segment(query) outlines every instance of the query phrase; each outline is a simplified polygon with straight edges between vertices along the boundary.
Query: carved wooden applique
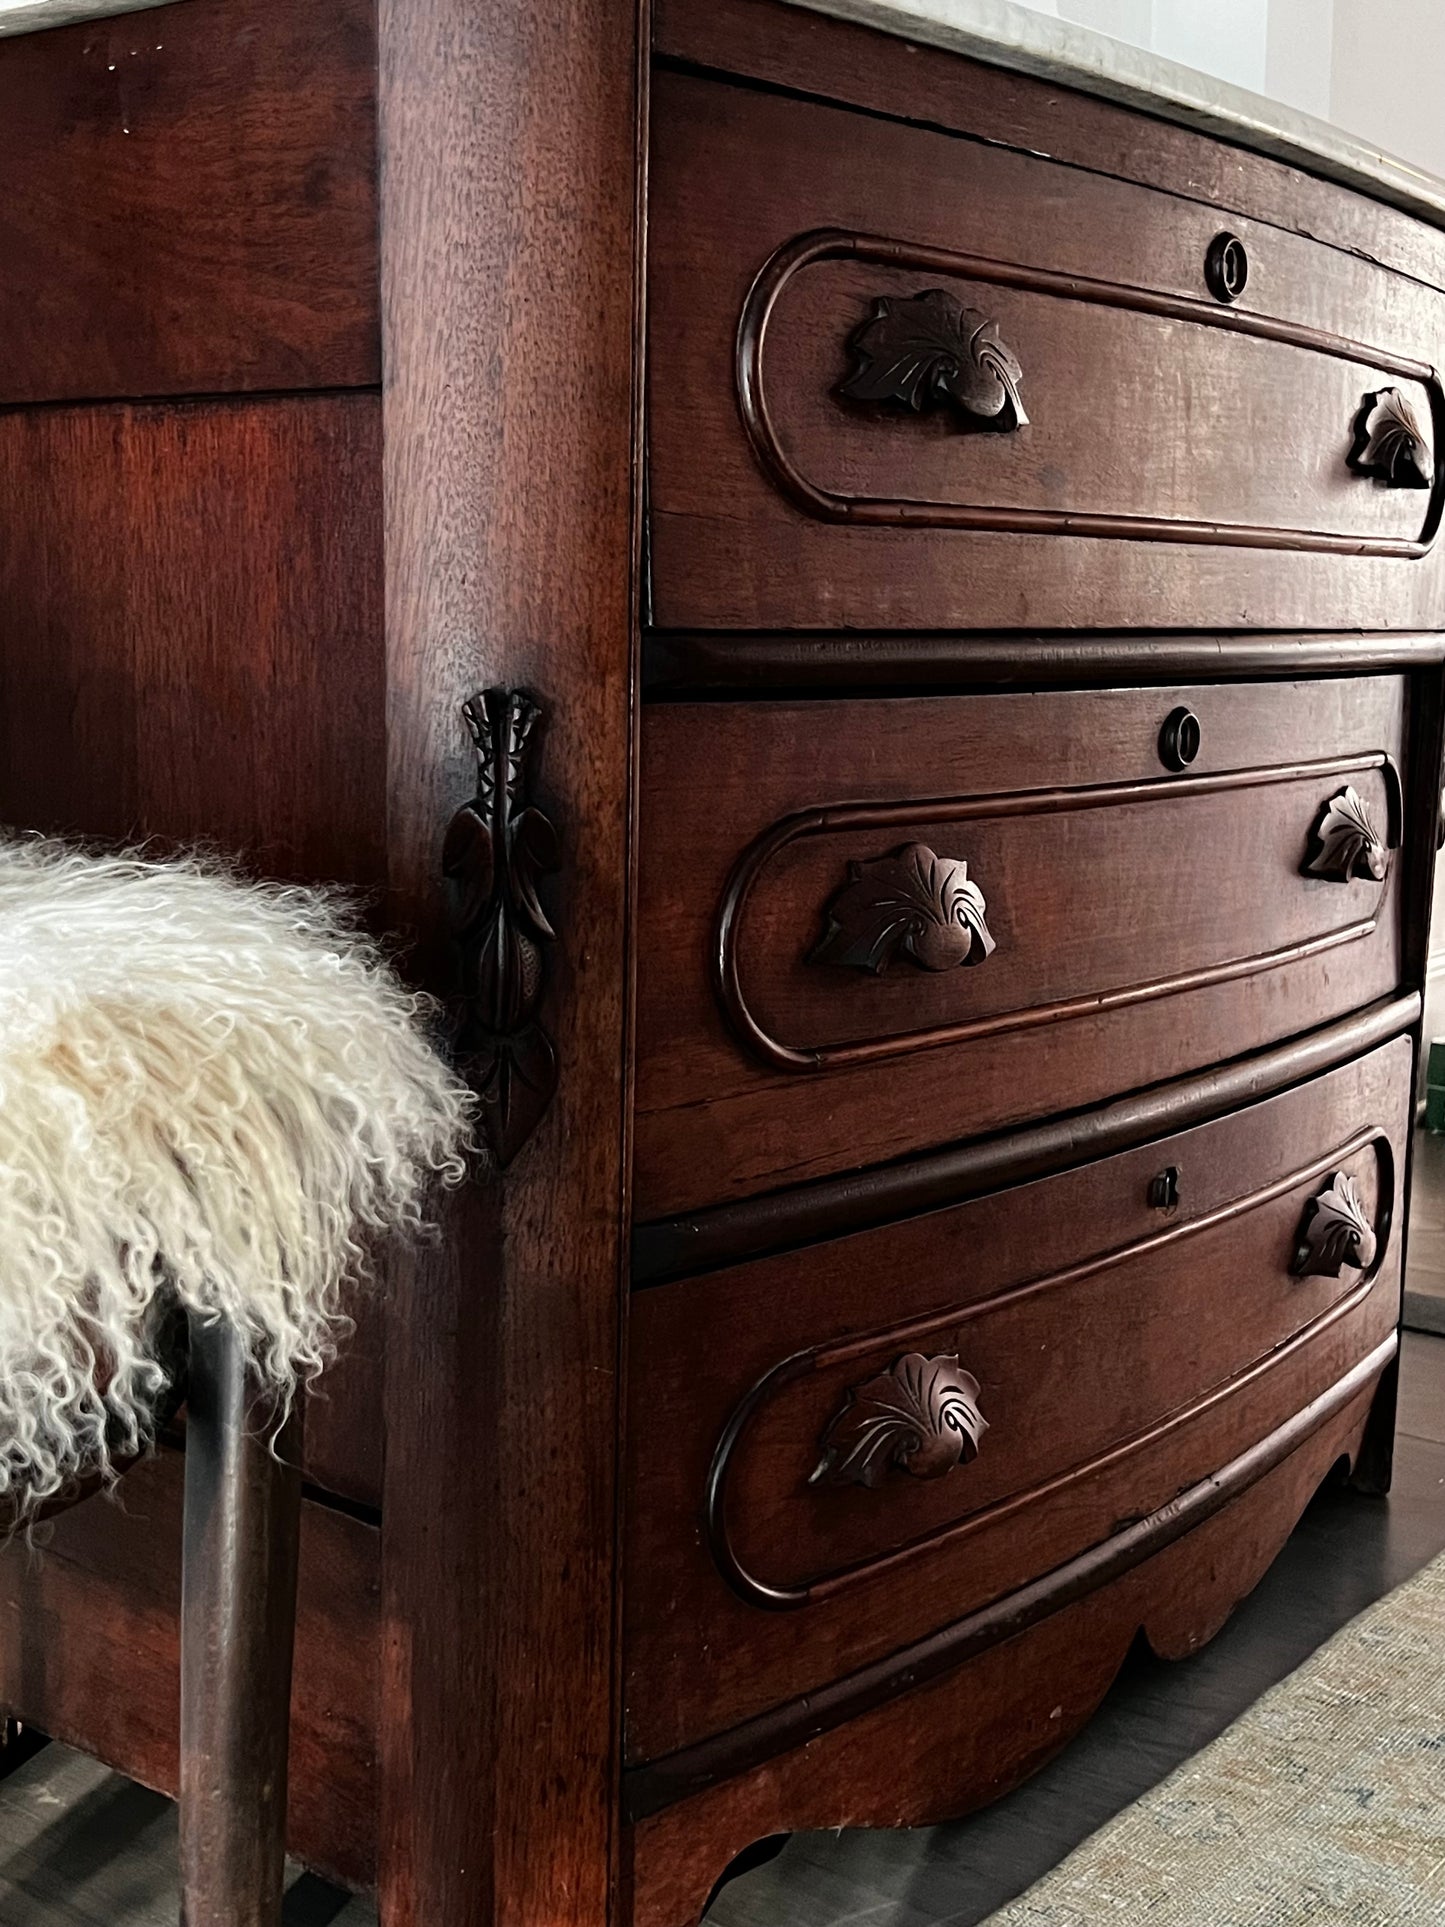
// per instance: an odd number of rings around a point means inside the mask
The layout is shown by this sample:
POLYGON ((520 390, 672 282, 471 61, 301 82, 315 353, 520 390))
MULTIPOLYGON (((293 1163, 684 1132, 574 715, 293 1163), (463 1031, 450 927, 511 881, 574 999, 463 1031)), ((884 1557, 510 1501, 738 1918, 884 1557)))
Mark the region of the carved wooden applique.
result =
POLYGON ((845 1404, 829 1424, 822 1443, 822 1455, 809 1483, 859 1484, 872 1489, 881 1485, 892 1467, 924 1479, 936 1478, 977 1457, 980 1441, 987 1424, 978 1406, 980 1387, 974 1375, 960 1368, 956 1353, 928 1358, 913 1352, 902 1357, 891 1369, 849 1392, 845 1404))
POLYGON ((811 960, 882 972, 899 951, 924 969, 938 971, 983 962, 996 948, 986 922, 986 902, 979 887, 968 879, 966 861, 938 856, 925 844, 913 843, 881 858, 849 863, 849 881, 827 906, 828 929, 812 953, 811 960))
POLYGON ((1349 458, 1351 466, 1391 487, 1431 488, 1436 473, 1429 439, 1411 401, 1399 389, 1389 388, 1367 396, 1356 425, 1354 444, 1349 458))
POLYGON ((1028 418, 1018 392, 1023 370, 1015 354, 1000 340, 997 324, 944 290, 932 289, 907 298, 878 298, 870 317, 854 334, 850 344, 859 364, 838 389, 840 394, 854 401, 896 403, 918 412, 945 405, 981 424, 1013 431, 1028 424, 1028 418))
POLYGON ((1306 1204, 1290 1269, 1295 1275, 1338 1277, 1344 1266, 1366 1271, 1376 1256, 1376 1234, 1365 1211, 1354 1182, 1348 1173, 1338 1172, 1331 1177, 1328 1188, 1306 1204))
POLYGON ((510 1163, 535 1128, 555 1092, 558 1072, 553 1044, 536 1020, 545 974, 544 948, 556 935, 538 899, 538 879, 560 866, 560 838, 548 818, 527 802, 528 756, 542 718, 538 705, 523 692, 497 688, 475 695, 462 709, 478 755, 478 793, 451 821, 444 846, 443 869, 451 890, 455 928, 461 955, 462 1015, 457 1038, 458 1059, 479 1097, 481 1133, 500 1166, 510 1163))
POLYGON ((1305 873, 1344 882, 1356 878, 1383 882, 1388 870, 1388 851, 1373 822, 1366 803, 1352 786, 1347 786, 1325 804, 1321 817, 1312 834, 1313 851, 1304 865, 1305 873))

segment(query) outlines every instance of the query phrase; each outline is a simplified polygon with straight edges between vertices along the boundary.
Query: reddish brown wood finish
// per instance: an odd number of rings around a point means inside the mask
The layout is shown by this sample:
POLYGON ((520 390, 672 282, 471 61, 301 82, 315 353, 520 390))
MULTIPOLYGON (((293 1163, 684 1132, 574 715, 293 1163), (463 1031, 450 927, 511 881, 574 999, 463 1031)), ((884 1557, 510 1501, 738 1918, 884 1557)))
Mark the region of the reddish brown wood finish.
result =
MULTIPOLYGON (((639 1294, 635 1343, 622 1317, 631 1174, 630 944, 641 966, 639 1187, 648 1214, 760 1193, 1092 1101, 1324 1024, 1421 976, 1422 937, 1399 922, 1426 889, 1438 748, 1439 561, 824 524, 781 496, 736 416, 732 338, 753 273, 798 224, 827 219, 1199 301, 1204 248, 1227 214, 1250 248, 1260 313, 1387 351, 1366 373, 1420 387, 1437 339, 1445 241, 1421 225, 1219 143, 759 0, 663 0, 664 47, 869 113, 668 73, 657 123, 652 570, 660 624, 694 626, 753 676, 790 675, 810 629, 835 683, 862 657, 865 678, 1087 682, 1196 677, 1215 631, 1221 667, 1267 685, 905 702, 687 706, 648 717, 639 916, 633 826, 646 0, 478 9, 467 0, 330 7, 195 1, 2 50, 0 157, 37 185, 0 215, 1 402, 169 395, 167 406, 22 409, 0 417, 0 816, 26 825, 213 839, 273 873, 382 883, 421 980, 451 987, 439 867, 444 826, 475 783, 459 705, 486 685, 529 689, 548 713, 531 776, 566 857, 541 894, 557 934, 538 1018, 557 1045, 557 1097, 509 1168, 454 1199, 441 1242, 390 1259, 386 1321, 368 1320, 307 1423, 311 1479, 383 1512, 381 1528, 308 1507, 292 1761, 292 1844, 317 1866, 378 1887, 384 1927, 682 1927, 733 1850, 777 1826, 922 1820, 978 1802, 1035 1765, 1087 1714, 1140 1623, 1170 1653, 1205 1638, 1275 1550, 1311 1487, 1365 1424, 1363 1393, 1227 1513, 1008 1644, 757 1768, 732 1721, 793 1719, 795 1691, 843 1708, 860 1662, 948 1631, 925 1565, 955 1610, 1026 1579, 1251 1450, 1389 1342, 1399 1242, 1371 1291, 1282 1271, 1316 1162, 1335 1150, 1378 1204, 1365 1113, 1402 1133, 1409 1044, 1174 1142, 1183 1220, 1277 1174, 1289 1185, 1214 1229, 1058 1288, 1116 1342, 1079 1372, 1079 1332, 1024 1304, 961 1321, 987 1338, 985 1454, 880 1530, 867 1491, 797 1494, 792 1479, 846 1391, 891 1358, 872 1339, 766 1410, 740 1441, 727 1515, 740 1553, 784 1582, 819 1580, 820 1602, 786 1615, 743 1606, 708 1563, 697 1526, 708 1454, 733 1402, 784 1350, 946 1312, 1142 1233, 1162 1145, 760 1264, 639 1294), (1204 717, 1203 773, 1329 759, 1386 814, 1385 752, 1402 761, 1410 820, 1386 890, 1307 882, 1284 862, 1289 783, 1058 814, 1034 844, 1023 816, 983 826, 1031 886, 1042 946, 1010 988, 1055 1001, 1117 961, 1226 962, 1227 939, 1335 930, 1350 901, 1381 900, 1378 932, 1266 974, 826 1076, 766 1070, 743 1054, 707 982, 708 947, 730 865, 780 815, 818 803, 900 802, 943 847, 938 799, 1052 784, 1159 782, 1158 725, 1184 699, 1204 717), (621 1824, 618 1530, 630 1534, 634 1761, 704 1738, 737 1777, 630 1830, 621 1824), (1029 1345, 1071 1438, 1014 1423, 1029 1345), (1117 911, 1071 932, 1074 847, 1117 911), (1169 1409, 1275 1345, 1262 1371, 1179 1424, 1169 1409), (1133 1427, 1149 1444, 1074 1481, 1066 1446, 1102 1457, 1133 1427), (1139 834, 1146 808, 1164 810, 1188 868, 1139 834), (295 394, 378 383, 378 278, 385 302, 386 394, 295 394), (1402 667, 1415 681, 1386 676, 1284 686, 1281 675, 1402 667), (635 1433, 630 1484, 617 1482, 626 1375, 635 1433), (1205 1288, 1224 1265, 1257 1287, 1246 1306, 1205 1288), (869 1581, 825 1576, 880 1551, 896 1564, 869 1581), (912 1555, 904 1540, 940 1526, 958 1540, 912 1555), (1194 1314, 1159 1331, 1165 1291, 1194 1314), (1061 648, 1049 631, 1110 624, 1061 648), (767 630, 796 631, 771 668, 767 630)), ((1275 541, 1300 498, 1321 532, 1409 542, 1434 509, 1321 466, 1357 367, 1302 340, 1238 338, 1142 305, 1073 304, 1030 283, 1002 290, 1051 445, 968 437, 967 459, 1013 462, 1015 506, 1251 520, 1275 541), (1190 393, 1189 466, 1160 461, 1175 382, 1190 393), (1078 401, 1111 351, 1109 400, 1088 420, 1078 401)), ((124 1513, 90 1502, 60 1521, 45 1563, 0 1556, 0 1700, 155 1784, 175 1785, 176 1463, 130 1473, 124 1513)), ((958 273, 929 260, 810 268, 783 289, 763 373, 785 434, 826 483, 951 499, 953 446, 937 424, 833 416, 810 364, 870 286, 905 294, 958 273)), ((855 988, 904 1005, 910 990, 951 1021, 954 980, 815 978, 758 937, 812 944, 770 871, 744 921, 740 975, 768 1022, 816 1044, 855 988)), ((791 851, 819 916, 851 859, 833 837, 791 851)))
POLYGON ((855 1236, 636 1294, 634 1298, 629 1449, 634 1506, 627 1531, 628 1748, 634 1760, 671 1752, 791 1694, 804 1693, 1070 1558, 1126 1516, 1146 1511, 1269 1431, 1377 1344, 1398 1318, 1398 1249, 1386 1249, 1373 1290, 1355 1269, 1338 1279, 1298 1278, 1289 1268, 1304 1207, 1337 1168, 1351 1171, 1385 1224, 1409 1132, 1411 1042, 1401 1038, 1358 1063, 1234 1116, 1059 1176, 855 1236), (849 1390, 909 1352, 954 1355, 980 1382, 986 1432, 976 1462, 929 1482, 894 1473, 877 1490, 809 1484, 826 1426, 849 1390), (1150 1180, 1174 1166, 1181 1201, 1172 1211, 1149 1204, 1150 1180), (1373 1129, 1386 1133, 1395 1156, 1346 1149, 1373 1129), (1220 1389, 1257 1364, 1232 1393, 1220 1389))
MULTIPOLYGON (((384 692, 381 619, 380 404, 366 394, 196 404, 84 407, 0 413, 0 497, 6 504, 0 555, 0 821, 20 829, 206 844, 272 874, 376 887, 383 875, 384 692)), ((357 1338, 316 1403, 307 1441, 309 1474, 318 1484, 369 1504, 380 1500, 380 1344, 367 1299, 359 1299, 357 1338)))
POLYGON ((645 719, 639 921, 638 1212, 646 1218, 819 1175, 1083 1103, 1254 1048, 1386 993, 1399 980, 1399 901, 1392 884, 1327 884, 1300 874, 1323 805, 1353 779, 1384 821, 1389 785, 1380 770, 1213 787, 1228 772, 1403 754, 1403 683, 1384 680, 864 702, 653 707, 645 719), (849 866, 917 841, 966 862, 985 895, 997 952, 977 967, 931 973, 900 957, 883 975, 809 961, 849 866), (1160 725, 1181 704, 1200 716, 1203 747, 1187 774, 1171 778, 1157 753, 1160 725), (884 805, 875 820, 840 815, 838 829, 764 846, 778 824, 842 805, 884 805), (1261 960, 1352 931, 1353 939, 1256 968, 1261 960), (972 814, 950 823, 932 800, 953 797, 972 814), (981 803, 1027 787, 1043 801, 981 803), (750 851, 763 853, 751 885, 741 867, 750 851))
POLYGON ((1209 300, 872 231, 815 228, 772 252, 752 286, 740 320, 736 384, 748 439, 778 489, 809 515, 851 526, 1030 533, 1416 560, 1428 552, 1439 524, 1429 422, 1445 400, 1431 365, 1383 346, 1209 300), (1129 449, 1129 432, 1077 382, 1077 369, 1158 368, 1174 361, 1173 383, 1123 388, 1125 421, 1145 429, 1145 449, 1129 449), (899 369, 898 356, 937 356, 940 345, 960 371, 940 397, 929 362, 899 369), (1218 395, 1205 431, 1193 421, 1200 392, 1218 395), (972 352, 979 340, 1008 378, 999 383, 972 352), (1392 486, 1367 492, 1348 486, 1363 477, 1392 486), (1389 456, 1371 455, 1380 432, 1389 456))
POLYGON ((827 97, 901 121, 928 124, 1152 187, 1165 184, 1171 192, 1352 251, 1432 285, 1445 289, 1445 238, 1437 228, 1357 192, 1224 140, 1072 90, 771 0, 658 0, 654 44, 661 59, 748 77, 813 98, 827 97))
POLYGON ((956 1817, 1003 1794, 1050 1759, 1093 1713, 1141 1627, 1160 1655, 1180 1658, 1206 1641, 1264 1574, 1316 1487, 1335 1463, 1355 1453, 1370 1409, 1365 1392, 1244 1496, 1159 1556, 974 1661, 835 1730, 627 1829, 625 1859, 634 1927, 693 1927, 715 1879, 743 1846, 775 1832, 827 1826, 909 1826, 956 1817))
POLYGON ((644 639, 644 681, 653 694, 813 692, 991 687, 1094 687, 1131 678, 1145 684, 1214 677, 1278 680, 1281 676, 1435 666, 1445 657, 1445 638, 1436 632, 1322 633, 1283 636, 1255 633, 1092 633, 982 634, 965 632, 844 634, 797 632, 651 632, 644 639))
MULTIPOLYGON (((43 1557, 20 1541, 0 1550, 0 1702, 14 1715, 168 1793, 178 1786, 180 1580, 182 1457, 169 1451, 127 1473, 115 1500, 96 1498, 60 1517, 49 1530, 43 1557)), ((290 1764, 289 1830, 292 1849, 310 1864, 358 1885, 374 1878, 376 1815, 378 1533, 374 1529, 330 1509, 304 1505, 290 1764)))
POLYGON ((610 1916, 616 1849, 615 1557, 620 1354, 628 1174, 626 1026, 636 521, 635 406, 639 156, 645 11, 627 0, 478 8, 469 0, 385 0, 381 8, 383 277, 388 378, 385 423, 390 870, 396 913, 438 955, 441 832, 475 786, 459 705, 488 683, 529 688, 547 710, 547 733, 532 761, 533 798, 559 829, 566 859, 543 893, 556 931, 539 1019, 555 1043, 560 1081, 548 1112, 508 1170, 460 1201, 445 1250, 410 1277, 388 1348, 381 1908, 388 1927, 597 1924, 610 1916))
POLYGON ((1081 1113, 1065 1113, 1027 1128, 946 1146, 934 1152, 813 1182, 635 1227, 633 1239, 633 1282, 638 1288, 880 1225, 1085 1164, 1220 1116, 1334 1069, 1399 1035, 1412 1034, 1423 1004, 1419 991, 1407 991, 1286 1042, 1172 1082, 1157 1083, 1081 1113))
POLYGON ((1397 381, 1389 362, 1428 371, 1440 327, 1441 297, 1350 255, 1232 216, 1255 262, 1247 304, 1224 309, 1207 294, 1202 270, 1219 211, 1139 186, 833 108, 667 74, 656 89, 657 164, 651 227, 650 422, 655 618, 661 626, 894 627, 1054 625, 1406 626, 1431 622, 1444 564, 1406 561, 1439 520, 1432 497, 1377 488, 1346 465, 1364 396, 1397 381), (965 434, 950 420, 846 402, 835 392, 853 366, 848 343, 875 301, 940 286, 989 314, 1022 364, 1030 426, 1013 434, 965 434), (1397 547, 1394 555, 1306 553, 1321 544, 1397 547), (773 260, 775 306, 748 289, 773 260), (820 230, 863 259, 818 256, 820 230))
POLYGON ((7 184, 0 220, 0 403, 369 384, 379 380, 375 160, 375 43, 371 0, 190 0, 177 5, 7 41, 0 64, 0 176, 7 184))

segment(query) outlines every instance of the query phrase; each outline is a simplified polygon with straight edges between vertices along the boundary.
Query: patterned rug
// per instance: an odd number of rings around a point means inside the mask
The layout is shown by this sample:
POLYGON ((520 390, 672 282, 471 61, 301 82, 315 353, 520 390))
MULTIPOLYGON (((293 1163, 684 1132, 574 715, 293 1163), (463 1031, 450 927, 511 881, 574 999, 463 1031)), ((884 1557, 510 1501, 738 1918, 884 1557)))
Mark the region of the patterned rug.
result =
POLYGON ((1445 1927, 1445 1557, 1355 1620, 1207 1748, 1085 1843, 1034 1888, 990 1919, 985 1927, 1336 1927, 1445 1927))

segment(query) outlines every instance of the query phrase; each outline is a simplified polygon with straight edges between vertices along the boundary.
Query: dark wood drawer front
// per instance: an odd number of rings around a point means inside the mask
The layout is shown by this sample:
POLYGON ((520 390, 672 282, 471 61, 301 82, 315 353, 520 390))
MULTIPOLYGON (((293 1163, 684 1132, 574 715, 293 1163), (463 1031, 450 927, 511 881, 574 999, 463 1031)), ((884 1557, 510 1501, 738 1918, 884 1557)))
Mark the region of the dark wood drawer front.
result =
POLYGON ((1411 1043, 1403 1037, 1334 1073, 1243 1112, 1087 1167, 905 1222, 639 1294, 634 1298, 629 1535, 629 1742, 635 1759, 673 1750, 853 1668, 1048 1572, 1219 1466, 1320 1393, 1389 1334, 1398 1312, 1398 1265, 1392 1228, 1409 1128, 1411 1043))
POLYGON ((645 719, 638 1098, 639 1212, 645 1218, 933 1145, 1178 1074, 1298 1031, 1388 991, 1396 983, 1403 683, 1382 678, 1361 682, 792 705, 659 707, 645 719), (1165 728, 1181 729, 1196 758, 1182 773, 1166 768, 1165 728))
POLYGON ((656 611, 659 625, 974 627, 990 625, 1413 623, 1425 620, 1440 578, 1433 550, 1440 505, 1432 452, 1445 401, 1432 364, 1445 298, 1329 248, 1159 192, 939 134, 679 76, 662 76, 658 92, 650 379, 656 611), (1367 457, 1366 398, 1390 392, 1396 465, 1386 486, 1367 457), (1235 230, 1235 253, 1210 249, 1224 228, 1235 230))

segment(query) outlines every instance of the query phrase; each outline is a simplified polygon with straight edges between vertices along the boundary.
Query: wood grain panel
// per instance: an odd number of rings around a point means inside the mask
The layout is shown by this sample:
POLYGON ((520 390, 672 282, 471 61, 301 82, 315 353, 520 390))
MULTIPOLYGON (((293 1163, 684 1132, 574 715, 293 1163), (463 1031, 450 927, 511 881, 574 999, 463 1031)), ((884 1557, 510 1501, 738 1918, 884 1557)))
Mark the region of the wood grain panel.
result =
MULTIPOLYGON (((381 606, 380 400, 362 395, 203 404, 64 408, 0 413, 0 497, 6 504, 0 555, 0 821, 19 829, 211 846, 266 874, 376 888, 383 876, 384 709, 381 606)), ((373 1504, 380 1497, 380 1341, 376 1320, 360 1303, 361 1328, 308 1422, 308 1471, 327 1488, 373 1504)))
POLYGON ((1329 883, 1300 874, 1323 804, 1353 781, 1383 823, 1389 788, 1378 769, 1211 789, 1232 772, 1404 751, 1403 681, 1380 678, 1271 685, 861 701, 653 706, 645 716, 640 904, 637 1200, 645 1219, 808 1179, 1093 1101, 1258 1047, 1387 993, 1400 979, 1400 851, 1387 884, 1329 883), (899 955, 882 973, 811 960, 850 869, 918 841, 965 862, 984 895, 997 950, 980 965, 932 972, 899 955), (1157 751, 1161 724, 1179 706, 1199 715, 1203 746, 1175 793, 1157 751), (969 821, 940 821, 941 798, 994 796, 969 821), (789 822, 805 833, 768 845, 789 822))
POLYGON ((638 547, 640 184, 645 169, 647 0, 530 0, 526 7, 461 0, 381 0, 390 878, 397 923, 420 933, 429 981, 450 981, 439 859, 443 827, 476 785, 459 706, 488 684, 530 689, 547 716, 532 762, 535 802, 560 829, 563 866, 541 891, 557 931, 540 1018, 555 1043, 561 1078, 551 1108, 512 1165, 459 1197, 441 1253, 424 1255, 405 1282, 409 1312, 388 1342, 381 1913, 390 1927, 591 1927, 613 1916, 617 1842, 616 1527, 629 1167, 630 862, 638 547))
POLYGON ((1307 548, 1418 559, 1439 524, 1434 491, 1373 488, 1346 465, 1363 397, 1393 383, 1423 426, 1443 399, 1434 373, 1412 357, 1395 363, 1386 347, 1289 327, 1204 298, 1183 298, 1013 262, 990 266, 954 249, 927 249, 905 239, 867 239, 835 231, 776 254, 748 302, 742 327, 752 340, 744 404, 750 438, 798 507, 847 524, 1109 534, 1132 540, 1209 542, 1291 551, 1307 548), (1022 366, 1028 424, 1005 434, 961 434, 958 414, 938 406, 919 417, 906 407, 839 402, 840 358, 883 300, 906 320, 911 302, 938 294, 987 316, 1022 366), (1098 370, 1094 383, 1079 383, 1080 368, 1098 370))
MULTIPOLYGON (((18 1541, 0 1550, 0 1700, 8 1712, 97 1757, 147 1786, 174 1794, 178 1773, 181 1454, 167 1451, 127 1473, 114 1500, 93 1498, 55 1522, 40 1553, 18 1541)), ((303 1508, 300 1593, 291 1740, 289 1838, 292 1851, 313 1867, 354 1884, 368 1884, 374 1871, 378 1668, 378 1535, 374 1529, 324 1507, 303 1508)))
POLYGON ((928 124, 1184 196, 1355 252, 1438 287, 1445 287, 1445 235, 1433 224, 1312 173, 1237 144, 1068 88, 774 0, 658 0, 654 41, 659 58, 755 79, 815 98, 826 97, 899 120, 928 124))
POLYGON ((809 1691, 1052 1568, 1260 1438, 1383 1339, 1399 1317, 1399 1239, 1393 1238, 1374 1287, 1360 1303, 1360 1274, 1307 1282, 1288 1273, 1304 1202, 1322 1187, 1295 1175, 1367 1126, 1386 1130, 1398 1152, 1386 1191, 1398 1185, 1409 1135, 1411 1043, 1406 1037, 1308 1085, 1197 1129, 1058 1176, 882 1228, 638 1294, 633 1309, 626 1588, 629 1758, 667 1754, 781 1699, 809 1691), (849 1390, 910 1352, 953 1354, 981 1380, 986 1432, 976 1461, 934 1481, 893 1474, 880 1489, 809 1487, 824 1427, 849 1390), (1189 1418, 1190 1405, 1315 1320, 1305 1344, 1189 1418), (1180 1172, 1177 1213, 1149 1204, 1150 1179, 1170 1165, 1180 1172), (722 1565, 779 1589, 773 1611, 725 1583, 722 1565), (774 1369, 796 1357, 796 1375, 754 1404, 751 1394, 774 1369), (1147 1249, 1141 1242, 1195 1221, 1202 1227, 1147 1249), (1285 1181, 1278 1194, 1252 1206, 1243 1201, 1285 1181), (1034 1287, 990 1312, 990 1299, 1034 1287))
POLYGON ((188 0, 183 4, 0 42, 0 341, 0 403, 371 384, 380 380, 376 232, 375 39, 372 0, 188 0))
POLYGON ((1151 633, 971 634, 966 632, 849 634, 650 631, 644 640, 644 678, 651 695, 823 693, 1001 686, 1080 687, 1107 685, 1127 677, 1148 684, 1220 676, 1276 679, 1285 675, 1360 672, 1409 667, 1433 668, 1445 658, 1445 636, 1438 632, 1332 633, 1303 634, 1151 633))
POLYGON ((1205 1642, 1265 1573, 1317 1487, 1337 1462, 1356 1453, 1368 1413, 1369 1391, 1357 1397, 1256 1486, 1182 1541, 1020 1636, 842 1726, 627 1828, 624 1849, 635 1927, 688 1927, 697 1920, 713 1882, 742 1847, 776 1832, 838 1826, 915 1826, 960 1816, 1003 1795, 1057 1754, 1096 1709, 1141 1628, 1160 1654, 1179 1658, 1205 1642))
POLYGON ((1410 378, 1388 373, 1391 357, 1428 369, 1440 328, 1442 297, 1368 262, 1232 216, 1253 267, 1245 302, 1227 311, 1208 295, 1203 262, 1222 217, 1202 204, 948 135, 670 73, 657 84, 649 374, 655 618, 661 627, 845 628, 1187 626, 1430 626, 1445 562, 1408 560, 1410 541, 1433 534, 1435 511, 1420 494, 1381 489, 1346 466, 1365 394, 1410 378), (942 287, 996 320, 1021 363, 1030 425, 1011 434, 966 434, 953 419, 843 403, 835 391, 854 366, 848 344, 874 300, 942 287), (865 238, 870 259, 815 262, 784 280, 768 327, 735 370, 738 329, 755 278, 770 260, 819 230, 865 238), (1396 554, 1306 552, 1316 546, 1405 542, 1396 554), (961 257, 1004 264, 993 278, 961 279, 961 257), (1284 327, 1289 343, 1230 334, 1284 327), (1364 344, 1339 356, 1326 339, 1364 344))

